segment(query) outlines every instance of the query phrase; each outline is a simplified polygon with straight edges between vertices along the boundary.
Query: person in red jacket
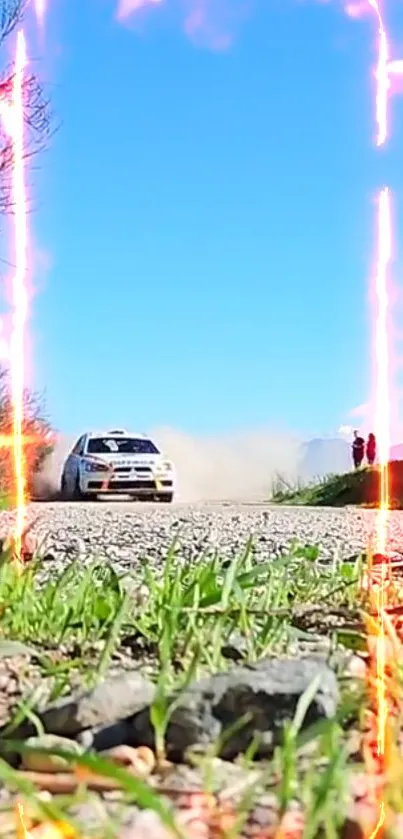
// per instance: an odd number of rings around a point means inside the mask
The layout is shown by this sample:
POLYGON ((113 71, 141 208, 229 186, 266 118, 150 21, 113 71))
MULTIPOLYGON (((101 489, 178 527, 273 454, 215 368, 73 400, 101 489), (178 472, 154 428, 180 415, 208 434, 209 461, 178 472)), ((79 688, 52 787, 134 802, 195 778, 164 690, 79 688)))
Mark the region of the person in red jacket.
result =
POLYGON ((374 434, 370 432, 366 445, 366 455, 367 461, 369 466, 373 466, 375 461, 376 455, 376 438, 374 434))
POLYGON ((361 465, 364 458, 365 448, 365 443, 364 439, 360 436, 358 431, 356 429, 354 432, 354 437, 352 445, 352 451, 353 461, 355 469, 359 469, 361 465))

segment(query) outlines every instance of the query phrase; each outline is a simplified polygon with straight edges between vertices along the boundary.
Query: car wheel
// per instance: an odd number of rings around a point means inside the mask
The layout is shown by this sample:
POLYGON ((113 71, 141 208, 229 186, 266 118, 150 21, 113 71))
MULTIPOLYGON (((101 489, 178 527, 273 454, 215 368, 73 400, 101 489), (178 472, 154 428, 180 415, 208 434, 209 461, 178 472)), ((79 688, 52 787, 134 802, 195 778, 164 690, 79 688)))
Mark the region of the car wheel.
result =
POLYGON ((172 503, 173 499, 173 493, 163 493, 156 496, 156 500, 161 502, 164 503, 172 503))
POLYGON ((74 489, 73 498, 73 500, 77 501, 81 501, 84 500, 85 496, 82 492, 80 486, 79 474, 77 473, 74 489))
POLYGON ((65 475, 62 476, 61 485, 61 498, 66 501, 69 500, 69 496, 67 484, 66 480, 65 475))

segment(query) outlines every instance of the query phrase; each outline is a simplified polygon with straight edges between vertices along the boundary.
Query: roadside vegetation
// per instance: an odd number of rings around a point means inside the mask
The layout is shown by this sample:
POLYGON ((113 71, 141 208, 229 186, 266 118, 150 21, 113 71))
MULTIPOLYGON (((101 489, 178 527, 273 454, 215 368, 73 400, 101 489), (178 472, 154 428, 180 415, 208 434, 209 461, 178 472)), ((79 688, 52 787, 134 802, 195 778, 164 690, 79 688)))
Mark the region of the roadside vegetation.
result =
MULTIPOLYGON (((280 836, 267 827, 258 834, 254 813, 261 813, 260 801, 270 799, 283 839, 331 839, 361 835, 346 832, 347 818, 360 821, 353 792, 368 772, 363 757, 371 696, 361 670, 368 667, 367 643, 369 603, 363 581, 364 558, 322 564, 319 548, 296 545, 288 555, 256 565, 252 541, 239 556, 231 561, 215 556, 201 556, 191 564, 182 563, 179 543, 173 546, 159 572, 151 570, 145 559, 140 575, 118 574, 107 561, 69 564, 64 570, 50 573, 45 561, 33 560, 21 570, 4 554, 0 566, 0 665, 3 687, 0 710, 0 777, 7 790, 14 790, 14 799, 3 797, 0 806, 0 836, 19 837, 15 824, 15 796, 23 806, 32 839, 41 839, 44 824, 55 826, 50 839, 82 839, 94 835, 90 824, 77 822, 71 812, 95 797, 106 818, 102 836, 120 836, 115 816, 109 814, 107 796, 90 790, 92 778, 107 780, 106 790, 120 789, 121 805, 137 807, 160 817, 170 836, 195 837, 280 836), (186 813, 166 799, 166 786, 172 786, 180 767, 169 759, 164 745, 173 708, 172 691, 179 691, 179 696, 198 679, 285 654, 295 659, 314 654, 329 662, 337 675, 340 697, 335 715, 312 726, 305 723, 317 686, 313 684, 300 698, 293 718, 284 720, 281 738, 270 757, 256 761, 257 742, 231 763, 242 775, 242 784, 231 781, 230 763, 223 761, 225 784, 216 795, 220 743, 212 743, 204 753, 189 753, 183 762, 203 780, 204 800, 185 786, 182 796, 188 798, 186 813), (121 671, 136 669, 157 685, 151 711, 156 746, 142 750, 143 770, 139 756, 130 770, 121 762, 92 750, 78 753, 40 739, 45 735, 40 712, 60 698, 97 684, 117 668, 121 671), (57 791, 57 776, 22 772, 16 753, 35 760, 64 759, 63 779, 80 777, 80 785, 69 793, 57 791), (35 747, 21 735, 28 723, 39 737, 35 747), (18 685, 8 692, 5 682, 9 671, 18 685), (350 669, 352 662, 362 667, 358 673, 350 669)), ((400 797, 390 801, 399 812, 400 797)))
MULTIPOLYGON (((271 499, 274 503, 307 506, 330 506, 341 507, 349 505, 376 507, 379 502, 379 471, 377 467, 365 468, 339 475, 331 475, 305 486, 293 486, 280 479, 277 480, 271 499)), ((390 506, 395 509, 403 509, 403 461, 393 461, 389 463, 390 489, 390 506)))

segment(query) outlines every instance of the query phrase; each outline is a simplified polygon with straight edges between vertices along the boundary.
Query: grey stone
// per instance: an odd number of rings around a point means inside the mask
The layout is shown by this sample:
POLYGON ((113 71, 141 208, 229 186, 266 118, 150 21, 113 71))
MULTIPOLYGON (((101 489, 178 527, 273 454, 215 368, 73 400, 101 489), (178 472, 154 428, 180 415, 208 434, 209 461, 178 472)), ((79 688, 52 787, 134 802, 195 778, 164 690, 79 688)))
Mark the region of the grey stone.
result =
POLYGON ((129 671, 120 676, 103 681, 93 689, 72 697, 64 698, 46 709, 39 715, 46 732, 73 737, 83 730, 109 725, 139 712, 153 701, 154 693, 154 687, 148 682, 136 671, 129 671))
MULTIPOLYGON (((171 716, 167 731, 166 743, 169 756, 175 760, 181 760, 192 747, 203 748, 222 739, 222 744, 219 753, 224 759, 232 759, 238 754, 244 752, 256 737, 259 742, 257 755, 262 757, 271 754, 276 743, 280 742, 284 723, 293 719, 299 698, 309 688, 316 677, 320 676, 320 685, 305 717, 304 726, 309 725, 322 718, 330 718, 336 713, 338 698, 338 687, 335 673, 318 657, 299 659, 266 659, 253 666, 240 667, 231 672, 219 674, 195 683, 180 696, 171 716), (238 725, 244 716, 245 722, 241 729, 238 725)), ((132 719, 133 745, 142 744, 154 747, 154 736, 148 711, 142 711, 132 719)))

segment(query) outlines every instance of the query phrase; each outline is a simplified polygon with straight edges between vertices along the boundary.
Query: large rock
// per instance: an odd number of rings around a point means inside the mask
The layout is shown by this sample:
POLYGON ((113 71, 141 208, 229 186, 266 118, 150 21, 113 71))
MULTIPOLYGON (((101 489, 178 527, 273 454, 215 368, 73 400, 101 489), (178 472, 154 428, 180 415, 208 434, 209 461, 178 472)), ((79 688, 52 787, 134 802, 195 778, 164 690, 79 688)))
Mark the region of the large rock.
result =
POLYGON ((93 689, 74 697, 61 700, 48 708, 39 715, 46 732, 73 737, 82 731, 102 725, 106 726, 137 713, 151 704, 154 697, 155 688, 137 672, 133 671, 124 673, 120 676, 103 681, 93 689))
MULTIPOLYGON (((37 713, 46 733, 73 738, 85 730, 111 726, 123 719, 130 717, 148 707, 152 703, 155 692, 154 686, 148 682, 136 671, 130 671, 101 682, 93 689, 63 698, 42 711, 37 713)), ((25 738, 34 734, 33 725, 25 722, 11 733, 14 739, 25 738)))
MULTIPOLYGON (((179 697, 169 722, 166 740, 167 752, 171 758, 179 760, 190 747, 204 748, 211 743, 216 742, 225 734, 220 755, 229 760, 246 750, 256 737, 259 742, 257 756, 269 755, 280 740, 284 722, 293 719, 299 699, 318 676, 321 682, 305 717, 304 726, 310 725, 320 719, 335 716, 338 699, 338 687, 335 673, 319 658, 289 659, 265 659, 254 666, 246 666, 199 681, 189 688, 179 697), (245 720, 241 729, 236 726, 244 716, 245 720)), ((132 744, 154 745, 154 736, 148 709, 132 717, 132 744)))

